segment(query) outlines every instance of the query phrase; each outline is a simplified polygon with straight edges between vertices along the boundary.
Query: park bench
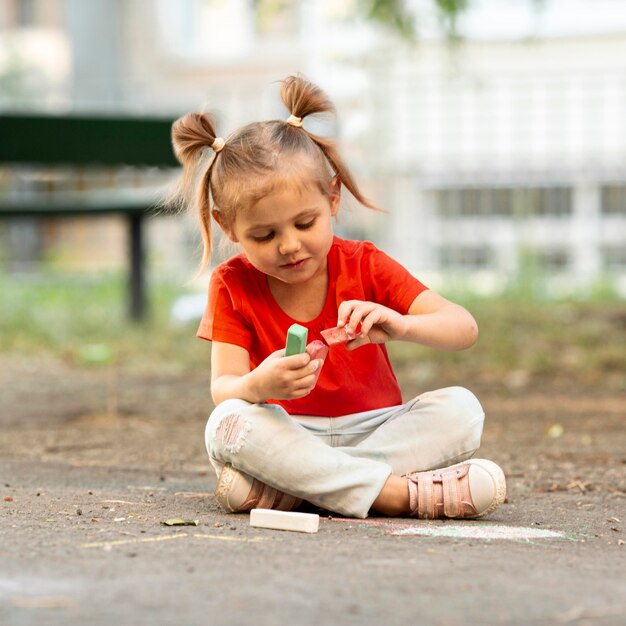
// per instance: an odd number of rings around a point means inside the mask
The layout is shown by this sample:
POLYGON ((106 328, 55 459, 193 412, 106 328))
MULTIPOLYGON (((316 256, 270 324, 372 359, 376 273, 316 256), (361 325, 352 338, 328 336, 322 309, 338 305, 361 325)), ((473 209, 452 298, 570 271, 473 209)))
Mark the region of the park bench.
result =
MULTIPOLYGON (((172 168, 178 166, 172 150, 170 138, 172 119, 74 115, 57 116, 47 115, 9 114, 0 112, 0 167, 74 168, 78 170, 91 168, 152 167, 172 168)), ((146 312, 143 229, 144 219, 158 207, 159 197, 155 191, 138 188, 84 189, 63 190, 0 189, 0 218, 59 218, 75 216, 94 217, 109 214, 125 216, 128 226, 129 312, 134 321, 143 319, 146 312)))

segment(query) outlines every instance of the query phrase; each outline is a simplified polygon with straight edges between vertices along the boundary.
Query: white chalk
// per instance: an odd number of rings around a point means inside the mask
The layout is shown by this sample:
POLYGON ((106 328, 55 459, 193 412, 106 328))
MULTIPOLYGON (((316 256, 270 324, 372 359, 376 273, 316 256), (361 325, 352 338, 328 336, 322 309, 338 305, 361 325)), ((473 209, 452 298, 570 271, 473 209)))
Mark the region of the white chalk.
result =
POLYGON ((257 508, 250 511, 250 525, 255 527, 311 533, 317 533, 319 526, 319 515, 308 513, 289 512, 274 510, 257 508))

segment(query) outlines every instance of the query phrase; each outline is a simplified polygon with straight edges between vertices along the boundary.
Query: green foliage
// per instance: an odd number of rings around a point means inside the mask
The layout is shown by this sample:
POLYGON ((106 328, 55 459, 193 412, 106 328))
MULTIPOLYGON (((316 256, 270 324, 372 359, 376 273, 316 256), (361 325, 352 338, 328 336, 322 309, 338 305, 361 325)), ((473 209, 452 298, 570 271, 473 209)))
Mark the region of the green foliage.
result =
POLYGON ((113 364, 162 369, 202 367, 208 370, 210 351, 206 343, 195 338, 195 328, 172 325, 169 320, 169 308, 174 299, 182 293, 182 289, 166 285, 155 285, 150 290, 150 317, 143 325, 130 322, 127 313, 126 279, 116 275, 88 276, 49 275, 37 277, 17 277, 0 274, 0 291, 2 298, 0 317, 0 352, 34 354, 41 352, 50 353, 73 363, 89 367, 95 367, 113 364))
POLYGON ((460 14, 468 8, 469 4, 469 0, 434 0, 439 10, 440 18, 449 37, 453 38, 457 38, 458 36, 457 24, 460 14))
MULTIPOLYGON (((626 303, 604 296, 601 300, 547 302, 526 295, 491 299, 471 297, 466 291, 462 296, 447 295, 470 310, 477 320, 480 331, 479 341, 471 350, 449 353, 398 342, 389 345, 391 355, 402 379, 429 385, 453 382, 468 384, 478 381, 495 381, 513 387, 559 380, 580 384, 623 386, 626 366, 626 303)), ((26 354, 51 353, 81 367, 103 367, 115 365, 149 371, 209 372, 210 346, 195 337, 196 321, 182 327, 171 324, 170 304, 183 293, 182 288, 164 284, 152 285, 150 290, 151 316, 145 324, 132 324, 126 314, 126 283, 122 276, 83 277, 55 275, 29 279, 0 274, 1 311, 0 316, 0 352, 26 354)))
POLYGON ((293 4, 290 0, 251 0, 256 13, 256 19, 258 28, 262 31, 266 30, 273 17, 282 13, 295 10, 293 4))
MULTIPOLYGON (((415 38, 415 24, 419 17, 409 7, 409 3, 404 0, 354 0, 354 15, 370 20, 390 28, 405 38, 410 39, 415 38)), ((432 0, 445 30, 451 38, 457 38, 456 26, 459 15, 468 8, 470 0, 432 0)), ((262 28, 272 17, 289 10, 294 10, 294 4, 286 0, 251 0, 256 12, 258 22, 262 28)))
MULTIPOLYGON (((405 39, 415 39, 416 33, 416 25, 420 16, 410 7, 412 3, 407 0, 353 0, 353 15, 367 19, 389 28, 396 32, 405 39)), ((458 18, 471 6, 471 0, 432 0, 433 5, 436 10, 445 33, 450 41, 455 42, 461 38, 458 30, 458 18)), ((257 21, 262 31, 272 19, 281 13, 292 12, 297 9, 296 3, 286 0, 252 0, 252 5, 256 12, 257 21)), ((526 0, 539 12, 549 0, 526 0)))
MULTIPOLYGON (((367 19, 387 27, 396 32, 405 39, 413 40, 416 36, 416 25, 420 17, 411 6, 411 2, 407 0, 353 0, 353 15, 367 19)), ((456 42, 461 38, 458 29, 458 19, 471 6, 471 0, 431 0, 438 15, 444 31, 451 42, 456 42)), ((296 3, 286 0, 252 0, 259 26, 263 30, 272 19, 281 13, 292 12, 297 9, 296 3)), ((548 0, 526 0, 538 11, 544 8, 548 0)))
POLYGON ((366 18, 391 27, 404 37, 411 38, 414 34, 414 18, 407 10, 404 0, 358 0, 357 5, 358 12, 366 18))
MULTIPOLYGON (((416 25, 419 21, 420 16, 408 0, 352 0, 352 14, 389 28, 405 39, 412 40, 416 39, 416 25)), ((459 17, 470 8, 471 0, 431 0, 436 11, 444 31, 451 42, 458 42, 461 38, 458 28, 459 17)), ((297 3, 289 0, 252 0, 252 5, 255 10, 258 27, 263 31, 273 19, 282 14, 297 11, 297 3)), ((538 11, 542 10, 549 0, 526 0, 538 11)))
POLYGON ((509 279, 506 286, 504 296, 509 299, 514 299, 527 301, 536 299, 542 297, 543 287, 545 282, 539 262, 536 251, 530 248, 523 248, 518 251, 519 259, 517 271, 509 279))
POLYGON ((391 353, 394 360, 405 373, 425 371, 427 381, 494 381, 513 388, 559 381, 568 383, 620 388, 624 388, 625 383, 623 373, 626 369, 626 304, 618 300, 577 302, 573 301, 547 302, 535 298, 525 299, 515 298, 456 300, 472 312, 478 324, 480 336, 476 345, 468 351, 450 353, 440 352, 406 344, 391 344, 391 353), (424 370, 423 363, 429 363, 428 368, 424 370))

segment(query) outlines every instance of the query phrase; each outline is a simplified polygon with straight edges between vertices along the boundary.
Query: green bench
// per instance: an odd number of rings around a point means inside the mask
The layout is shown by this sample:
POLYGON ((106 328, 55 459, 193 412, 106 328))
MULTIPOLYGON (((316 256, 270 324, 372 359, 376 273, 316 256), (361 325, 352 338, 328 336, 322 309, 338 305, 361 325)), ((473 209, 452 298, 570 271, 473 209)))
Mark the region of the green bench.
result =
MULTIPOLYGON (((58 167, 88 168, 92 167, 109 168, 128 166, 139 167, 177 167, 178 163, 173 154, 170 138, 172 119, 89 116, 56 116, 7 114, 0 112, 0 166, 30 166, 48 169, 58 167)), ((157 194, 139 189, 117 189, 40 192, 7 191, 0 188, 0 218, 36 217, 41 218, 56 218, 113 214, 125 216, 128 224, 129 238, 129 313, 134 320, 144 319, 146 309, 143 228, 144 219, 157 208, 159 199, 157 194)))

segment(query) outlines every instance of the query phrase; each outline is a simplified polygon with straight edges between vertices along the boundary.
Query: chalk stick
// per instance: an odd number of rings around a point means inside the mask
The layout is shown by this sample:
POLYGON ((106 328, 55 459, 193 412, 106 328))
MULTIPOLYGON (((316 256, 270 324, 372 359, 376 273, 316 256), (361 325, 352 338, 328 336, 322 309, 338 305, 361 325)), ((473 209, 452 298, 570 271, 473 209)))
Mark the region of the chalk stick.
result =
MULTIPOLYGON (((314 340, 306 346, 306 351, 310 356, 312 360, 316 359, 320 359, 324 361, 329 352, 329 348, 323 341, 319 340, 314 340)), ((319 367, 315 373, 315 385, 321 373, 322 367, 319 367)))
POLYGON ((293 324, 288 330, 286 343, 285 356, 289 356, 305 352, 308 333, 308 329, 298 324, 293 324))
POLYGON ((251 509, 250 516, 250 526, 263 528, 310 533, 317 533, 319 526, 319 515, 309 513, 289 512, 267 509, 258 509, 251 509))
POLYGON ((325 359, 328 353, 329 349, 327 345, 320 340, 314 340, 306 346, 306 352, 310 355, 311 359, 325 359))
POLYGON ((331 346, 346 343, 351 340, 355 338, 355 334, 350 334, 345 326, 341 328, 337 327, 326 329, 321 331, 321 335, 328 345, 331 346))

